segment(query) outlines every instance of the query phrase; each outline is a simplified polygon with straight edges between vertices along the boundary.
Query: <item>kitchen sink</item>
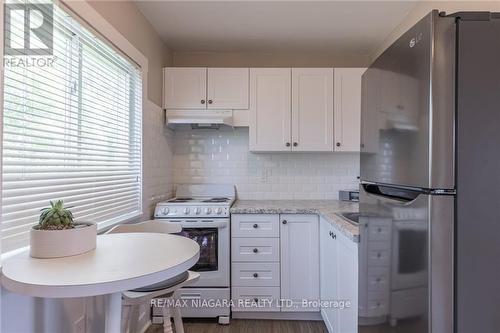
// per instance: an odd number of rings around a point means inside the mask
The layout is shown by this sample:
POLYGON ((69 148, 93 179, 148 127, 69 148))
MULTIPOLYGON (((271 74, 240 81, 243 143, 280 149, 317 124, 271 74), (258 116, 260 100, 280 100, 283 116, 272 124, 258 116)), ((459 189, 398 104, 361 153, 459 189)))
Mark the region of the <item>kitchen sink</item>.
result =
POLYGON ((344 212, 338 214, 343 217, 349 221, 351 223, 355 225, 358 225, 359 223, 359 213, 357 212, 344 212))

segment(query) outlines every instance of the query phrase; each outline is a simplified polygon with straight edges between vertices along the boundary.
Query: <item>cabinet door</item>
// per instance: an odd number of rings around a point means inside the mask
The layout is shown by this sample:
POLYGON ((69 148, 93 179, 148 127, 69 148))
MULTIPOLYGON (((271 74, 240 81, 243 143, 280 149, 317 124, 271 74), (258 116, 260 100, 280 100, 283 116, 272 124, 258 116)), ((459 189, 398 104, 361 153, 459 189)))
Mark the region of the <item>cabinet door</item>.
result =
POLYGON ((206 68, 164 68, 164 107, 167 109, 206 109, 206 87, 207 75, 206 68))
POLYGON ((360 132, 361 122, 360 118, 361 110, 361 77, 366 68, 337 68, 334 70, 335 102, 335 151, 360 151, 360 132))
POLYGON ((333 151, 334 137, 334 123, 333 68, 292 68, 292 150, 297 151, 333 151))
MULTIPOLYGON (((333 237, 332 227, 328 222, 323 219, 320 219, 320 295, 321 295, 320 299, 325 302, 328 302, 337 300, 337 285, 336 276, 337 256, 336 241, 333 237)), ((336 311, 333 307, 323 307, 321 310, 321 314, 327 328, 330 333, 334 332, 337 324, 336 311)))
POLYGON ((335 279, 337 281, 336 296, 338 300, 350 301, 350 306, 343 309, 336 309, 336 327, 335 332, 344 333, 358 333, 358 261, 357 244, 353 242, 334 229, 336 236, 336 241, 337 261, 335 279))
POLYGON ((287 68, 252 68, 250 71, 250 98, 249 147, 251 151, 291 151, 291 69, 287 68))
POLYGON ((248 109, 249 105, 249 68, 208 68, 208 82, 207 105, 207 109, 248 109))
POLYGON ((294 307, 284 307, 281 311, 318 311, 317 307, 302 306, 302 300, 315 301, 319 299, 319 223, 317 215, 285 214, 280 214, 281 248, 281 298, 293 300, 294 307))

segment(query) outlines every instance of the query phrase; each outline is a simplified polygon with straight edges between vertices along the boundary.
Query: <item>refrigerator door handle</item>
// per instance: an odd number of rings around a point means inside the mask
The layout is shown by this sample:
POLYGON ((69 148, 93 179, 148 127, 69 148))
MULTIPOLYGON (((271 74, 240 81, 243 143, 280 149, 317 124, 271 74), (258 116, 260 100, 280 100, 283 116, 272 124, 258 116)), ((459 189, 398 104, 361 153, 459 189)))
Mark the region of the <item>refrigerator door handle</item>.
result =
POLYGON ((377 196, 387 199, 391 201, 398 201, 403 204, 414 201, 419 195, 424 194, 429 194, 427 190, 421 189, 411 189, 399 187, 389 186, 379 184, 369 183, 361 183, 362 186, 366 193, 377 196))

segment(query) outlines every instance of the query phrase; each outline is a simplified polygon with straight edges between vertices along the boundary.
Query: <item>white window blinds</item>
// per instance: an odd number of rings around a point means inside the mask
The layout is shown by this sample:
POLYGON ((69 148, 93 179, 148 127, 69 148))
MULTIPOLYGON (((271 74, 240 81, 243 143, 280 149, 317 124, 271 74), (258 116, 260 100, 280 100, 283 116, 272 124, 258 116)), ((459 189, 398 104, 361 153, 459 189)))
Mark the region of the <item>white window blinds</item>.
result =
MULTIPOLYGON (((60 8, 53 6, 53 52, 55 59, 53 66, 6 66, 4 80, 2 203, 2 252, 29 245, 29 229, 37 223, 40 209, 47 206, 50 200, 63 199, 66 206, 71 206, 76 220, 96 222, 101 225, 108 225, 140 214, 142 210, 141 187, 142 158, 141 147, 142 84, 141 73, 137 66, 94 35, 60 8)), ((22 17, 11 17, 11 26, 23 25, 22 17)), ((19 29, 12 28, 4 33, 17 34, 19 29)))

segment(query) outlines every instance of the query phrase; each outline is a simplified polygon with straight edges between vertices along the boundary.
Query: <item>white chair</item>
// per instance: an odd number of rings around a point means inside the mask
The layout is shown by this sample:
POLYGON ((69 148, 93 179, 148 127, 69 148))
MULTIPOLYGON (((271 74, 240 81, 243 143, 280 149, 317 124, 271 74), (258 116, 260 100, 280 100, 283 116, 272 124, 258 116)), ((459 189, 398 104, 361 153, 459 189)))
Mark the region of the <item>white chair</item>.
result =
MULTIPOLYGON (((125 323, 124 321, 125 332, 136 332, 138 329, 130 330, 131 325, 136 323, 139 315, 138 311, 131 311, 132 308, 138 310, 141 304, 149 304, 153 298, 159 297, 173 300, 174 292, 183 287, 198 280, 200 276, 199 273, 188 271, 184 273, 172 278, 153 285, 144 287, 122 293, 122 303, 124 307, 124 313, 125 323), (132 321, 133 313, 136 318, 135 322, 132 321)), ((139 233, 143 232, 150 233, 177 233, 183 230, 181 226, 160 221, 155 221, 151 220, 139 223, 118 225, 109 230, 106 234, 117 233, 139 233)), ((172 333, 171 316, 173 316, 176 333, 184 333, 182 318, 180 308, 176 307, 170 308, 167 301, 162 308, 163 312, 163 321, 164 333, 172 333)))

